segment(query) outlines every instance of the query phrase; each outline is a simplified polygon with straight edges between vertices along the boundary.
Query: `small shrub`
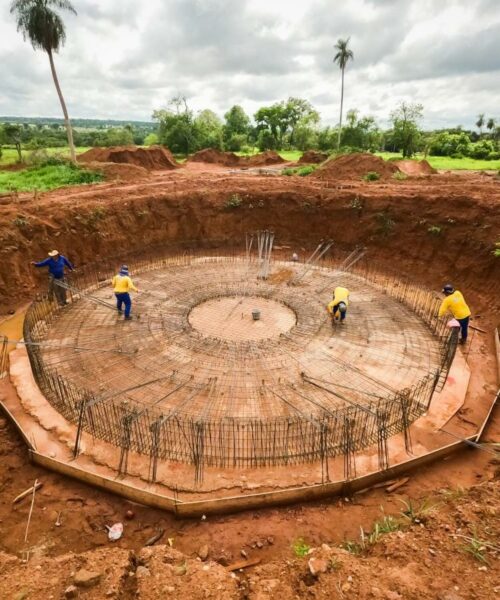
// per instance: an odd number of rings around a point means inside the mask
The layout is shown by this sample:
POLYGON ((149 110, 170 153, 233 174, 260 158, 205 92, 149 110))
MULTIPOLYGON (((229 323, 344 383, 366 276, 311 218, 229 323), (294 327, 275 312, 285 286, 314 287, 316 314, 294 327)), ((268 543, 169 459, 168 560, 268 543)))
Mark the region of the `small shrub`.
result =
POLYGON ((18 215, 17 217, 13 219, 12 223, 17 227, 22 229, 23 228, 28 227, 30 223, 28 218, 21 215, 18 215))
POLYGON ((453 153, 450 157, 454 159, 463 159, 464 157, 465 156, 461 153, 453 153))
POLYGON ((439 236, 442 232, 442 228, 439 226, 432 225, 428 227, 427 231, 432 235, 439 236))
POLYGON ((96 229, 98 224, 106 215, 106 210, 102 207, 98 206, 85 214, 77 215, 76 218, 78 220, 89 229, 96 229))
POLYGON ((462 551, 466 553, 471 555, 475 560, 484 564, 489 564, 489 562, 485 554, 486 554, 488 543, 482 540, 478 537, 476 532, 474 532, 473 537, 468 540, 467 543, 462 546, 462 551))
POLYGON ((487 160, 500 160, 500 152, 496 151, 492 151, 494 152, 490 152, 487 157, 487 160))
POLYGON ((317 165, 309 165, 298 169, 297 173, 298 175, 303 177, 309 175, 315 171, 317 167, 317 165))
POLYGON ((64 165, 68 166, 73 169, 78 169, 78 166, 73 163, 68 159, 62 156, 58 155, 51 155, 46 158, 41 164, 40 166, 57 166, 64 165))
POLYGON ((398 171, 393 174, 392 178, 396 180, 402 181, 407 179, 407 175, 404 173, 400 171, 398 171))
POLYGON ((354 196, 356 197, 352 198, 349 204, 349 207, 353 210, 360 212, 363 210, 364 206, 364 200, 360 199, 359 196, 354 196))
POLYGON ((500 258, 500 241, 498 242, 496 242, 494 250, 493 249, 492 253, 495 258, 500 258))
POLYGON ((295 556, 299 557, 303 557, 307 555, 310 549, 310 546, 305 542, 303 538, 298 538, 293 544, 292 546, 295 556))
POLYGON ((425 499, 418 507, 410 500, 408 502, 404 501, 401 501, 404 507, 401 511, 402 516, 406 519, 413 524, 417 524, 425 522, 427 516, 435 507, 430 505, 429 500, 425 499))
POLYGON ((226 209, 234 209, 240 207, 243 201, 241 197, 237 194, 233 194, 230 198, 226 200, 225 205, 224 205, 226 209))
POLYGON ((393 231, 395 227, 396 223, 390 216, 386 211, 382 213, 376 213, 375 217, 379 225, 377 232, 385 236, 390 235, 393 231))
POLYGON ((358 542, 350 540, 345 540, 341 545, 341 547, 351 554, 356 555, 356 556, 361 554, 364 549, 362 545, 358 542))
POLYGON ((282 175, 286 176, 290 176, 295 175, 296 171, 296 169, 292 168, 286 168, 282 170, 282 175))
POLYGON ((379 173, 374 171, 369 171, 371 172, 367 172, 363 177, 364 180, 367 181, 376 181, 380 179, 380 175, 379 173))

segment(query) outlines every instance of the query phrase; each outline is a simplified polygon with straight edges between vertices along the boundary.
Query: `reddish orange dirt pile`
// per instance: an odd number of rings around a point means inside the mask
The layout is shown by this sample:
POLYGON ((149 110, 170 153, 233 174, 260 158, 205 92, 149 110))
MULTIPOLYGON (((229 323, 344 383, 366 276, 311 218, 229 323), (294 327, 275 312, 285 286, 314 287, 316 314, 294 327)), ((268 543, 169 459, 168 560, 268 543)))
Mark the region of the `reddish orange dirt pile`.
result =
POLYGON ((326 153, 319 152, 314 150, 309 150, 304 152, 300 159, 298 160, 298 164, 319 164, 326 160, 330 156, 326 153))
POLYGON ((239 156, 231 152, 224 152, 214 149, 205 149, 191 155, 188 159, 189 162, 201 162, 226 166, 235 167, 253 167, 280 164, 286 161, 274 151, 268 151, 251 156, 239 156))
POLYGON ((99 171, 103 173, 107 181, 130 182, 137 182, 149 178, 150 172, 146 168, 133 164, 107 162, 91 161, 85 163, 85 166, 92 170, 99 171))
POLYGON ((412 160, 404 160, 392 161, 404 174, 411 176, 425 176, 435 174, 437 173, 437 170, 432 167, 428 162, 426 159, 420 161, 412 160))
POLYGON ((395 173, 399 172, 398 167, 393 163, 385 161, 381 158, 368 153, 352 153, 332 158, 319 168, 315 172, 312 176, 324 180, 351 180, 362 179, 367 173, 372 172, 378 173, 381 179, 386 180, 392 178, 395 173))
POLYGON ((121 147, 117 146, 106 148, 93 148, 82 154, 77 158, 81 162, 94 162, 117 163, 122 163, 139 166, 149 170, 174 169, 178 166, 173 156, 169 150, 161 146, 152 146, 148 148, 130 146, 121 147))

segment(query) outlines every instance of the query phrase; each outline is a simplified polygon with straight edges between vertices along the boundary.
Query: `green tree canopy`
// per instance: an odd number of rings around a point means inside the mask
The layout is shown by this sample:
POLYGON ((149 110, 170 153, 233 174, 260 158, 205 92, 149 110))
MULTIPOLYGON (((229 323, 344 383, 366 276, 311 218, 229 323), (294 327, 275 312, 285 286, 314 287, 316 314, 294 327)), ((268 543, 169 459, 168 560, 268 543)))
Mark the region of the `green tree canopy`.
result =
POLYGON ((46 52, 49 59, 53 80, 58 94, 64 117, 72 162, 77 162, 73 140, 73 134, 64 98, 59 83, 52 54, 58 51, 64 43, 66 38, 65 29, 63 21, 55 9, 66 10, 76 15, 76 11, 68 0, 14 0, 11 5, 10 12, 15 15, 17 23, 17 29, 22 32, 24 39, 29 39, 34 49, 40 49, 46 52))
POLYGON ((393 140, 396 146, 402 151, 403 157, 411 157, 417 150, 421 135, 420 122, 423 116, 423 105, 416 103, 408 103, 403 101, 395 110, 391 112, 391 119, 393 126, 393 140))

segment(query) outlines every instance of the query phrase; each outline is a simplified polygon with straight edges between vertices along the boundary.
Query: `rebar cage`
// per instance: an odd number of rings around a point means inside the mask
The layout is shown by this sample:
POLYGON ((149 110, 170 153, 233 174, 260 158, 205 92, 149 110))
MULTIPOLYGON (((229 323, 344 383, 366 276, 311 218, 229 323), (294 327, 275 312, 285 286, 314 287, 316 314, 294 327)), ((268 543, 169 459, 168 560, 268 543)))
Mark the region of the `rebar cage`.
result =
MULTIPOLYGON (((323 479, 328 480, 328 458, 344 455, 345 478, 355 475, 354 453, 377 443, 380 469, 388 468, 387 439, 403 431, 407 450, 411 449, 410 424, 427 411, 434 391, 444 383, 456 349, 458 334, 437 317, 438 301, 434 294, 418 286, 381 274, 376 264, 360 261, 350 270, 350 277, 366 282, 379 293, 402 305, 406 311, 416 315, 436 342, 440 359, 427 373, 412 385, 395 390, 363 375, 364 388, 355 390, 337 381, 327 380, 306 372, 301 373, 301 384, 285 381, 263 383, 259 392, 273 398, 286 409, 282 414, 264 414, 260 417, 217 413, 207 414, 206 406, 214 407, 217 387, 216 377, 197 382, 173 368, 166 376, 137 383, 132 382, 113 392, 85 383, 85 377, 72 378, 59 362, 47 359, 44 343, 53 349, 55 341, 48 343, 48 334, 63 317, 69 307, 61 308, 46 296, 38 296, 28 309, 24 324, 24 335, 35 380, 49 402, 69 421, 76 424, 75 455, 78 454, 82 431, 120 448, 119 473, 126 473, 129 450, 149 457, 149 481, 156 481, 159 460, 183 462, 195 466, 195 482, 202 482, 204 467, 249 468, 312 462, 321 462, 323 479), (166 397, 180 390, 186 395, 177 406, 159 406, 156 401, 141 402, 138 388, 145 398, 154 391, 166 397), (188 403, 201 396, 206 408, 198 413, 186 411, 188 403), (301 409, 297 398, 306 396, 311 410, 301 409), (336 408, 326 400, 332 397, 340 403, 336 408)), ((262 258, 251 258, 248 246, 246 255, 205 251, 151 256, 127 262, 132 273, 143 274, 174 268, 184 270, 187 278, 200 262, 222 265, 225 273, 235 264, 246 287, 239 290, 240 294, 253 294, 254 290, 248 287, 250 272, 262 278, 262 258)), ((115 265, 101 265, 97 268, 89 267, 72 277, 68 285, 71 301, 70 308, 93 301, 107 304, 99 292, 108 285, 115 265)), ((185 333, 188 307, 178 314, 141 314, 141 326, 158 344, 158 331, 170 339, 185 333)), ((342 275, 346 257, 338 254, 332 258, 322 257, 321 265, 307 268, 308 273, 321 269, 331 270, 335 277, 342 275)), ((285 283, 260 282, 259 294, 269 298, 279 295, 285 298, 292 293, 285 283)), ((259 358, 265 360, 267 350, 261 345, 240 345, 232 355, 233 364, 256 348, 261 348, 259 358)), ((278 349, 284 341, 289 353, 302 342, 289 333, 270 343, 278 349)), ((219 286, 221 295, 236 291, 225 282, 219 286)), ((200 344, 208 344, 205 338, 191 331, 190 335, 200 344)), ((350 372, 349 365, 338 364, 344 374, 350 372)), ((201 292, 192 304, 207 298, 201 292)), ((228 343, 220 339, 220 348, 228 348, 228 343)), ((123 348, 107 349, 122 354, 123 348)))

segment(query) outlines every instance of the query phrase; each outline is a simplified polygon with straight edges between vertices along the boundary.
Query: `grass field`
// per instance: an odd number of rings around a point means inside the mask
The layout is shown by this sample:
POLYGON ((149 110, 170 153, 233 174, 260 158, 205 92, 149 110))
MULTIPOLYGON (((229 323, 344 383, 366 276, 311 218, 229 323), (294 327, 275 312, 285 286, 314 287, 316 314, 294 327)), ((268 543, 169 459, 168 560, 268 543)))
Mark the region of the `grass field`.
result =
MULTIPOLYGON (((449 157, 431 156, 427 156, 426 159, 432 167, 441 170, 500 170, 500 160, 495 160, 491 161, 485 160, 478 160, 466 157, 459 159, 449 157)), ((382 152, 384 153, 376 153, 376 155, 380 156, 386 160, 390 158, 402 159, 401 154, 397 153, 382 152)), ((415 159, 420 160, 425 157, 422 155, 416 155, 415 159)))
MULTIPOLYGON (((11 148, 2 148, 2 155, 0 158, 0 165, 6 165, 15 164, 19 158, 16 150, 11 148)), ((42 150, 42 152, 46 152, 49 156, 58 155, 62 157, 69 158, 69 148, 58 147, 56 148, 47 148, 42 150)), ((23 161, 29 162, 32 152, 32 150, 22 150, 23 161)), ((89 149, 89 147, 76 147, 76 153, 80 154, 89 149)))
POLYGON ((0 193, 31 191, 46 191, 66 186, 73 185, 94 183, 103 180, 103 174, 76 167, 70 164, 62 164, 60 165, 47 165, 39 167, 32 167, 17 171, 0 171, 0 193))

